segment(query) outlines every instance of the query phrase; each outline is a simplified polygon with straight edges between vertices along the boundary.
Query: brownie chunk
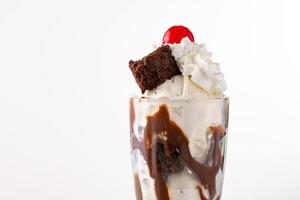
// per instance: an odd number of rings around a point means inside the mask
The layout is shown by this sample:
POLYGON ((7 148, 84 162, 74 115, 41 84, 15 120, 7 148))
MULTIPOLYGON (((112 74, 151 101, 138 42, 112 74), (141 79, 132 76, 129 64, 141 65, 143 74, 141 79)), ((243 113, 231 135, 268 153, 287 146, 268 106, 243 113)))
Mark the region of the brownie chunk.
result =
POLYGON ((131 70, 136 81, 143 93, 147 90, 151 90, 155 88, 167 80, 171 78, 176 75, 180 75, 181 73, 178 67, 174 58, 171 54, 171 48, 167 45, 163 45, 153 52, 146 56, 140 60, 136 61, 130 61, 129 66, 131 70))
POLYGON ((166 177, 172 174, 178 173, 178 172, 182 171, 185 165, 184 164, 181 160, 180 157, 181 152, 180 151, 178 147, 177 149, 174 145, 161 140, 158 140, 156 143, 156 152, 160 167, 162 168, 163 172, 163 173, 166 177))

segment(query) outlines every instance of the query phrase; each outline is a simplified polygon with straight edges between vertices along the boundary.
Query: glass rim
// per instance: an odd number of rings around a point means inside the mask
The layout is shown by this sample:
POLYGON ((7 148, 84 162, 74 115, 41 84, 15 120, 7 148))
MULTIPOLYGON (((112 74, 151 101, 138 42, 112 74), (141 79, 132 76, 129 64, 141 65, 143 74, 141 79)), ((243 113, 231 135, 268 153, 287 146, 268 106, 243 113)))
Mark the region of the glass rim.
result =
POLYGON ((141 102, 153 102, 157 103, 162 102, 197 102, 214 101, 229 101, 229 97, 225 96, 219 97, 185 97, 167 98, 169 97, 163 98, 158 98, 142 97, 132 96, 134 97, 129 97, 130 101, 141 102))

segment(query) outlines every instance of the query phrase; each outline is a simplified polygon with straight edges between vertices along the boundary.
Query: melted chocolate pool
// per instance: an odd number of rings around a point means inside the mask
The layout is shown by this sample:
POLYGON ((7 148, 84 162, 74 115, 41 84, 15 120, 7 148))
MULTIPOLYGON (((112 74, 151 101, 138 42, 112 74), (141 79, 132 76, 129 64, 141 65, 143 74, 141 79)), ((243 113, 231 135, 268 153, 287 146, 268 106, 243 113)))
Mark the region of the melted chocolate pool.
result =
MULTIPOLYGON (((168 200, 170 199, 166 183, 169 175, 180 171, 185 167, 191 170, 197 177, 199 181, 199 194, 202 200, 211 200, 215 198, 216 194, 216 176, 219 170, 223 168, 224 157, 220 145, 220 140, 225 136, 225 131, 223 127, 219 126, 209 128, 213 136, 213 145, 211 145, 212 158, 212 165, 207 165, 200 163, 193 158, 189 149, 189 142, 183 131, 175 122, 170 119, 169 113, 166 105, 161 105, 155 114, 147 117, 147 123, 144 132, 143 140, 139 140, 135 135, 133 131, 133 123, 135 119, 133 103, 132 101, 130 113, 132 148, 140 150, 149 168, 150 176, 154 179, 156 196, 158 200, 168 200), (209 198, 207 199, 204 195, 200 185, 209 191, 209 198)), ((138 189, 137 196, 137 200, 142 200, 140 184, 136 184, 136 189, 138 189)))

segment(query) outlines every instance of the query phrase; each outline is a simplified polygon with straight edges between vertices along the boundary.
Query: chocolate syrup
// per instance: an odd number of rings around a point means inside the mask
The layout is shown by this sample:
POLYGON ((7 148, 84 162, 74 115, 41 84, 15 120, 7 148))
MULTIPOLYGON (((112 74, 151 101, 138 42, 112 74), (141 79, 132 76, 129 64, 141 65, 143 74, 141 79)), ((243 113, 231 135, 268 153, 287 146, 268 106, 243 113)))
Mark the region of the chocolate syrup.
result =
POLYGON ((135 120, 135 114, 134 103, 132 99, 130 101, 130 132, 131 136, 132 134, 134 135, 133 125, 135 120))
POLYGON ((139 176, 137 175, 135 175, 134 184, 135 186, 136 200, 143 200, 142 193, 141 185, 140 183, 139 176))
POLYGON ((197 186, 198 192, 199 190, 199 195, 201 200, 208 200, 204 195, 202 190, 200 186, 197 186))
MULTIPOLYGON (((198 189, 201 200, 213 200, 216 194, 216 176, 220 168, 223 168, 224 157, 220 145, 220 140, 225 136, 225 131, 223 127, 219 126, 209 128, 213 136, 213 143, 210 150, 212 153, 212 165, 208 165, 200 163, 193 158, 189 149, 189 142, 183 131, 175 122, 170 119, 169 113, 166 105, 161 105, 155 114, 147 117, 147 123, 144 130, 144 135, 142 140, 139 140, 135 135, 133 131, 133 124, 135 117, 134 110, 132 101, 130 110, 131 130, 131 138, 132 148, 140 150, 149 168, 150 175, 154 180, 155 191, 158 200, 168 200, 170 199, 167 186, 166 184, 168 176, 181 170, 186 167, 192 171, 197 177, 201 186, 208 190, 210 198, 206 199, 199 185, 198 189)), ((140 200, 143 197, 136 197, 140 200)))

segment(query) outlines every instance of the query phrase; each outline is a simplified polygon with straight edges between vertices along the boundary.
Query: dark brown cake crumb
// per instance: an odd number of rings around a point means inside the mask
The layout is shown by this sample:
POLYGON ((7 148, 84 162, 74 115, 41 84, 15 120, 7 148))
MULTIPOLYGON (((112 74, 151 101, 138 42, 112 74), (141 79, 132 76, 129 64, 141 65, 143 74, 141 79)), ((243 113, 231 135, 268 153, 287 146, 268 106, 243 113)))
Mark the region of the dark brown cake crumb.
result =
POLYGON ((151 90, 154 89, 168 79, 170 79, 176 75, 180 75, 181 73, 178 67, 174 58, 171 54, 171 50, 168 44, 160 47, 156 50, 140 60, 136 61, 130 61, 129 66, 134 76, 136 81, 143 93, 147 90, 151 90))

